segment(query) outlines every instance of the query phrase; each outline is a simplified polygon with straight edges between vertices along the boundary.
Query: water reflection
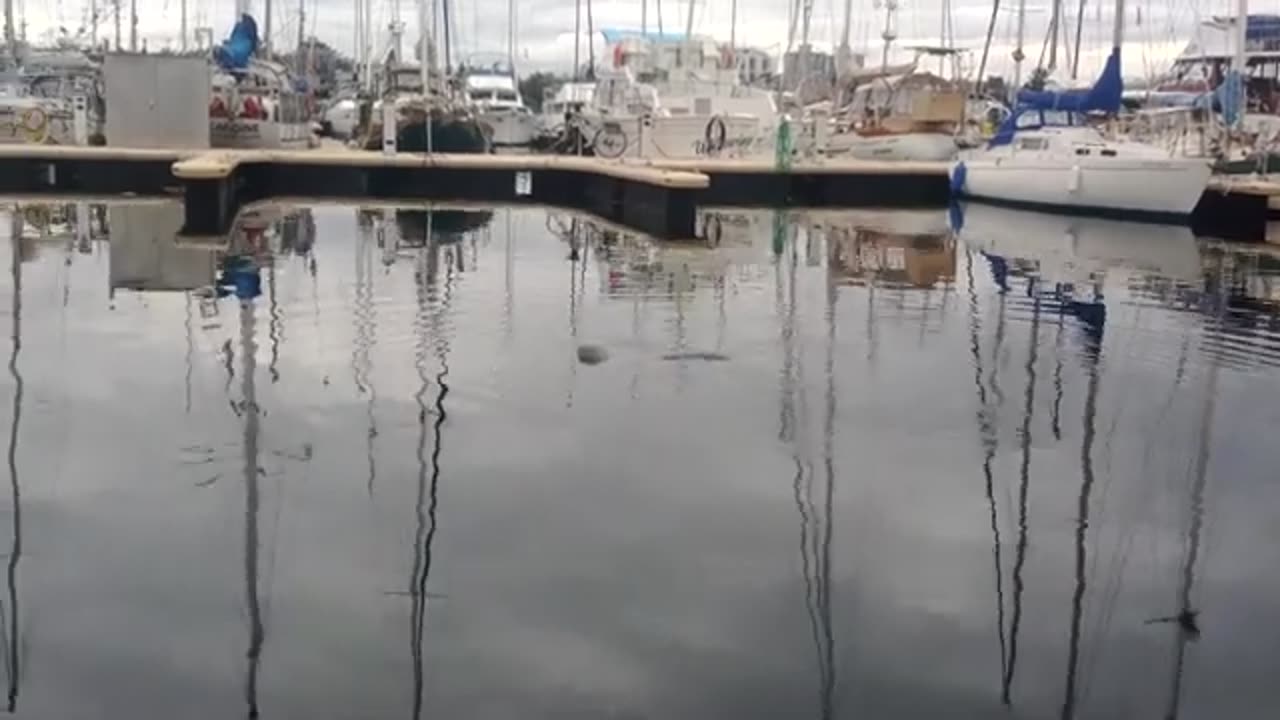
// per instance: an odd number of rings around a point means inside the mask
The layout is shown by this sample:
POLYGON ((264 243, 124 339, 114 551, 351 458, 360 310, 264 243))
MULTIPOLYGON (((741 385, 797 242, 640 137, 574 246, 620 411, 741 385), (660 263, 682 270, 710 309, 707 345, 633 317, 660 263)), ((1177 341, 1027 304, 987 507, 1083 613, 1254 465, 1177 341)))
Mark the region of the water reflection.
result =
POLYGON ((228 238, 202 246, 174 236, 172 206, 109 207, 110 240, 90 239, 88 255, 15 231, 11 238, 10 370, 13 539, 3 612, 10 701, 39 716, 75 717, 77 706, 124 714, 143 696, 155 712, 206 718, 241 712, 267 717, 466 716, 628 717, 1239 716, 1280 701, 1265 670, 1276 659, 1275 550, 1262 542, 1280 500, 1270 476, 1278 453, 1255 432, 1275 413, 1276 262, 1265 249, 1200 242, 1179 233, 1147 238, 1127 226, 1024 215, 967 214, 956 231, 941 212, 704 212, 701 243, 665 244, 587 219, 507 208, 491 234, 479 222, 457 232, 433 210, 257 207, 228 238), (564 372, 578 342, 600 344, 608 361, 564 372), (74 467, 65 476, 38 459, 58 453, 74 467), (84 596, 94 598, 95 622, 78 621, 84 596))

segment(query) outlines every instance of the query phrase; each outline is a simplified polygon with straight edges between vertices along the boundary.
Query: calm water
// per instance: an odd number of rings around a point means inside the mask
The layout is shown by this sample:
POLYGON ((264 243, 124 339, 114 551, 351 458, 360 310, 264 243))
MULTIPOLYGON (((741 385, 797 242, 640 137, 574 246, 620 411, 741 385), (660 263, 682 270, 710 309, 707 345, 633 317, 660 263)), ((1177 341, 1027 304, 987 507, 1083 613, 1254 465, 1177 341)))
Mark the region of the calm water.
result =
POLYGON ((179 209, 153 205, 94 210, 78 242, 62 208, 23 208, 24 223, 2 218, 13 260, 0 285, 5 372, 0 372, 9 484, 0 483, 0 647, 9 708, 22 718, 321 718, 1272 717, 1280 706, 1280 443, 1280 252, 1199 242, 1180 229, 1065 220, 974 207, 950 222, 945 212, 708 215, 709 247, 662 245, 543 209, 434 214, 408 213, 364 216, 349 208, 263 211, 224 247, 173 240, 179 209), (577 361, 584 343, 608 352, 598 366, 577 361))

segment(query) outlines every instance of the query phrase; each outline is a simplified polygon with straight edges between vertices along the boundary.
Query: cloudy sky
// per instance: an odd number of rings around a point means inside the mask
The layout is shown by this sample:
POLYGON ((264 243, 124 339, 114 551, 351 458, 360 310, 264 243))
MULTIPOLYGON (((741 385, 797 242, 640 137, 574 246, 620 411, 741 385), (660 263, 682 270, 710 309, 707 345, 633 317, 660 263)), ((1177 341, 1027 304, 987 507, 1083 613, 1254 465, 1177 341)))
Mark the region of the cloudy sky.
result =
MULTIPOLYGON (((1227 12, 1232 0, 1129 0, 1125 74, 1146 75, 1162 70, 1193 35, 1200 20, 1227 12)), ((518 54, 525 69, 566 69, 572 66, 575 16, 574 0, 520 0, 517 22, 518 54)), ((990 0, 900 0, 897 46, 938 42, 944 7, 951 7, 957 45, 974 50, 972 64, 976 65, 991 12, 990 0)), ((508 28, 507 0, 454 0, 456 48, 459 52, 505 51, 508 28)), ((788 0, 738 0, 737 41, 781 53, 788 41, 788 0)), ((348 52, 353 46, 354 0, 301 0, 306 4, 308 32, 348 52)), ((14 0, 20 11, 24 10, 30 37, 39 39, 60 26, 72 30, 83 25, 88 13, 89 0, 58 0, 45 4, 27 0, 14 0)), ((138 0, 140 37, 154 47, 178 43, 181 0, 138 0)), ((1088 3, 1083 28, 1082 72, 1098 68, 1109 44, 1112 3, 1088 3)), ((852 0, 854 17, 850 35, 855 50, 866 49, 872 59, 879 58, 884 14, 881 0, 852 0)), ((814 46, 829 47, 838 41, 844 14, 841 0, 815 0, 810 33, 814 46)), ((234 19, 234 0, 187 0, 191 26, 212 26, 216 38, 224 37, 234 19)), ((642 19, 640 0, 595 0, 593 7, 595 27, 638 28, 642 19)), ((728 41, 732 24, 731 0, 703 0, 694 9, 694 30, 728 41)), ((1016 0, 1004 0, 992 46, 991 71, 1009 72, 1015 33, 1016 0)), ((1052 0, 1027 0, 1026 56, 1032 68, 1041 54, 1052 0)), ((397 7, 408 28, 406 38, 417 36, 417 5, 407 0, 373 0, 374 26, 385 27, 397 7)), ((297 0, 282 0, 273 7, 273 37, 286 44, 296 37, 299 16, 297 0)), ((670 0, 662 5, 663 29, 683 29, 688 10, 685 2, 670 0)), ((1280 12, 1280 0, 1253 0, 1252 12, 1280 12)), ((650 0, 649 27, 656 30, 658 0, 650 0)), ((102 36, 113 36, 113 22, 109 15, 101 26, 102 36)), ((1075 18, 1078 0, 1064 0, 1067 14, 1075 18)), ((250 0, 252 11, 261 17, 264 0, 250 0)), ((129 31, 127 17, 121 30, 127 44, 129 31)), ((893 57, 905 60, 908 52, 899 48, 893 57)))

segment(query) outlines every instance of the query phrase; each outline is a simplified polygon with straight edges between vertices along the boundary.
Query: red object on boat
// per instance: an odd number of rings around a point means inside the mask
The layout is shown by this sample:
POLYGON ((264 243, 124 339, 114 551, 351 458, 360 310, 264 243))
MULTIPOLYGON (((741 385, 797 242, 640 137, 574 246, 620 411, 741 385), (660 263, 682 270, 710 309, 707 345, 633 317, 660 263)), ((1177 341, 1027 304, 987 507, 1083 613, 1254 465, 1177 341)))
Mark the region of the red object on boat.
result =
POLYGON ((267 114, 259 101, 251 96, 243 100, 240 116, 244 118, 253 119, 265 119, 267 114))

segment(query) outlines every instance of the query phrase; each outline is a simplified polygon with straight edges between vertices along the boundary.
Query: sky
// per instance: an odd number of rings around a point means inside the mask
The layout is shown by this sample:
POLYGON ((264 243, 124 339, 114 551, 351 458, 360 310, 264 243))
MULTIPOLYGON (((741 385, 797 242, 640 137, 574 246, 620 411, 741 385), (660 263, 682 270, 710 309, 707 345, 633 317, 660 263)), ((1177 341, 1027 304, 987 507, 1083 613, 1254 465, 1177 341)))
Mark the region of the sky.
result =
MULTIPOLYGON (((1228 13, 1232 0, 1128 0, 1125 57, 1126 76, 1149 76, 1162 71, 1192 37, 1198 24, 1212 15, 1228 13)), ((896 39, 890 62, 909 60, 911 45, 938 44, 944 8, 950 8, 956 45, 971 50, 969 68, 977 66, 991 13, 990 0, 899 0, 896 39)), ((516 22, 517 56, 522 71, 567 70, 573 66, 575 7, 574 0, 519 0, 516 22)), ((477 52, 506 52, 509 26, 507 0, 454 0, 455 57, 477 52)), ((737 0, 736 42, 780 53, 787 47, 790 2, 775 0, 737 0)), ((354 0, 301 0, 306 6, 307 32, 348 53, 354 46, 354 0)), ((14 0, 33 40, 49 37, 60 25, 74 32, 88 15, 89 0, 14 0)), ((152 48, 178 45, 182 0, 136 0, 139 18, 138 33, 152 48)), ((1083 77, 1099 69, 1111 44, 1112 3, 1089 3, 1084 13, 1081 70, 1083 77)), ((885 14, 880 0, 853 0, 850 45, 874 63, 880 58, 885 14)), ((1017 1, 1003 0, 992 42, 988 72, 1011 74, 1017 1)), ((694 9, 694 31, 727 42, 734 27, 732 0, 702 0, 694 9)), ((225 37, 234 21, 235 0, 187 0, 190 27, 212 27, 216 39, 225 37)), ((810 39, 815 47, 828 48, 838 43, 843 21, 843 3, 838 0, 814 0, 810 39)), ((1025 69, 1036 66, 1046 34, 1053 0, 1026 0, 1025 69)), ((597 0, 591 5, 595 27, 640 28, 642 3, 637 0, 597 0)), ((384 29, 398 6, 408 40, 417 36, 417 5, 407 0, 373 0, 373 26, 384 29)), ((298 34, 298 1, 284 0, 273 5, 273 37, 277 46, 293 44, 298 34)), ((670 0, 662 6, 663 30, 683 30, 689 4, 670 0)), ((1251 12, 1280 12, 1280 0, 1250 2, 1251 12)), ((1064 0, 1064 11, 1073 27, 1079 0, 1064 0)), ((250 0, 250 7, 263 29, 264 0, 250 0)), ((649 27, 657 30, 658 0, 649 0, 649 27)), ((114 36, 113 19, 108 15, 99 30, 101 38, 114 36)), ((127 45, 129 33, 126 0, 122 37, 127 45)), ((377 44, 385 48, 387 33, 383 30, 377 44)), ((584 62, 588 51, 585 37, 580 52, 584 62)), ((582 25, 584 34, 587 22, 584 2, 582 25)), ((596 53, 603 55, 597 35, 596 53)))

